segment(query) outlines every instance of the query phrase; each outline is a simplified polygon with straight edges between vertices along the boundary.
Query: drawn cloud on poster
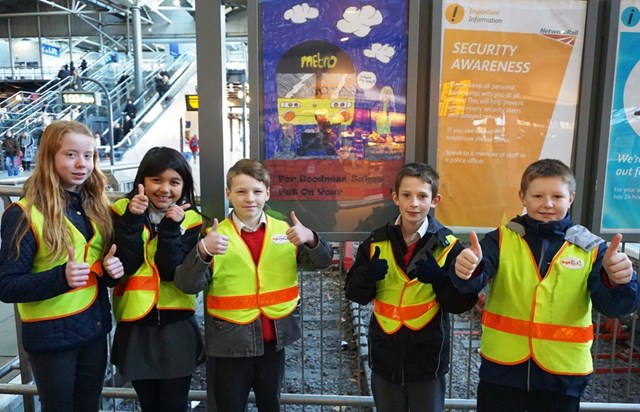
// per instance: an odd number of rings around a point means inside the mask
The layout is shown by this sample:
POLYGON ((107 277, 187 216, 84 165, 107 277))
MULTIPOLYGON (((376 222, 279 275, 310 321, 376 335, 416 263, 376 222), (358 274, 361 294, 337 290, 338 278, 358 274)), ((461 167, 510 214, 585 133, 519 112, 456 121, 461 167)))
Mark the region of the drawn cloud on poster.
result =
POLYGON ((395 51, 393 47, 387 44, 373 43, 370 49, 365 49, 363 52, 365 56, 371 58, 375 58, 380 61, 384 63, 389 63, 389 62, 395 53, 395 51))
POLYGON ((357 83, 360 88, 364 90, 372 88, 377 83, 377 77, 375 73, 366 71, 361 71, 357 76, 357 83))
POLYGON ((360 9, 356 7, 348 7, 343 14, 343 18, 337 22, 337 28, 342 32, 354 34, 359 37, 365 37, 370 33, 371 27, 381 24, 383 17, 379 10, 370 5, 366 5, 360 9))
POLYGON ((283 16, 285 20, 291 20, 291 22, 297 24, 301 24, 305 23, 308 19, 314 19, 318 18, 319 14, 319 10, 317 8, 308 6, 308 3, 303 3, 294 6, 286 11, 283 16))

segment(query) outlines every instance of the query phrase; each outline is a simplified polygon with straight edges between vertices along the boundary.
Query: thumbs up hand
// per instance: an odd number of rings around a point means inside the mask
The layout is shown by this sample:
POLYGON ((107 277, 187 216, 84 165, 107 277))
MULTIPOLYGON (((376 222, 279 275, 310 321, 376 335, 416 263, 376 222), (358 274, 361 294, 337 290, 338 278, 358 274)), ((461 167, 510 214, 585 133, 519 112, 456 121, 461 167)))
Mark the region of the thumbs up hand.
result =
POLYGON ((457 256, 455 264, 455 271, 457 276, 461 279, 468 280, 482 260, 482 250, 476 233, 473 231, 469 233, 470 243, 470 247, 465 249, 457 256))
POLYGON ((297 246, 309 243, 308 247, 315 247, 315 244, 311 244, 315 241, 315 236, 313 232, 309 229, 304 226, 297 218, 294 211, 291 211, 291 218, 293 225, 286 231, 286 235, 289 241, 297 246))
POLYGON ((225 254, 228 247, 229 237, 218 232, 218 222, 217 218, 214 218, 213 225, 211 229, 205 237, 199 242, 198 247, 199 252, 203 259, 217 255, 225 254))
POLYGON ((185 211, 189 209, 191 206, 188 202, 181 205, 174 203, 167 210, 165 214, 165 218, 167 218, 179 223, 183 220, 185 215, 185 211))
POLYGON ((603 257, 603 267, 609 278, 610 283, 616 285, 620 285, 629 283, 633 274, 632 262, 625 253, 618 252, 618 248, 622 240, 622 234, 616 234, 611 241, 603 257))
POLYGON ((108 275, 113 279, 117 279, 121 278, 124 274, 124 268, 122 263, 118 257, 114 256, 117 248, 113 243, 107 255, 103 259, 102 264, 108 275))
POLYGON ((129 212, 136 215, 140 215, 144 214, 147 209, 149 204, 149 200, 144 191, 144 185, 139 183, 138 188, 138 192, 130 201, 128 208, 129 212))
POLYGON ((386 259, 380 259, 380 250, 379 246, 376 246, 374 252, 374 253, 369 262, 368 273, 372 280, 377 281, 383 280, 388 271, 388 263, 386 259))
POLYGON ((68 260, 66 264, 65 270, 65 274, 68 285, 72 288, 80 287, 85 286, 89 278, 90 268, 89 264, 85 262, 81 262, 79 263, 75 261, 75 253, 73 247, 68 247, 68 260))

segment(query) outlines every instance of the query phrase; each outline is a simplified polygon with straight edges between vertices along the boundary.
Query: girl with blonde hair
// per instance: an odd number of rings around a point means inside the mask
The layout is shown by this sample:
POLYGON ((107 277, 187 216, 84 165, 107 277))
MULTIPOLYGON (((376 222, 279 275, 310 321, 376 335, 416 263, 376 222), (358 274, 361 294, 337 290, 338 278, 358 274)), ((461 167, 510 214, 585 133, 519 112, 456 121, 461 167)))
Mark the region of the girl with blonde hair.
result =
POLYGON ((7 208, 2 216, 0 259, 0 301, 17 304, 22 326, 22 343, 29 357, 43 411, 98 411, 107 359, 107 335, 111 329, 111 314, 107 286, 114 286, 124 273, 123 265, 114 254, 113 233, 109 202, 105 194, 106 179, 99 167, 95 141, 88 127, 74 121, 58 121, 47 126, 42 136, 34 172, 24 185, 21 198, 7 208))

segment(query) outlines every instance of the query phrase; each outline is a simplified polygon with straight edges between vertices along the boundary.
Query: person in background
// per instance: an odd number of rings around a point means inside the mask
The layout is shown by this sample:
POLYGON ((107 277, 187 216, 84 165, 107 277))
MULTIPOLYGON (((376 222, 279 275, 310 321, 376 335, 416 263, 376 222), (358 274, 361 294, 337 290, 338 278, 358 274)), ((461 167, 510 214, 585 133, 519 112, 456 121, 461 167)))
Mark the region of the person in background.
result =
POLYGON ((210 230, 189 253, 184 262, 176 271, 175 285, 187 293, 196 293, 207 289, 206 340, 207 356, 207 378, 210 402, 215 403, 218 412, 236 412, 245 410, 250 390, 254 390, 258 411, 263 412, 280 412, 280 394, 284 377, 285 357, 284 347, 299 339, 300 333, 296 310, 299 302, 298 285, 298 268, 317 269, 330 266, 332 259, 332 249, 317 233, 306 228, 291 211, 291 224, 272 217, 263 211, 269 196, 270 176, 262 163, 249 159, 242 159, 235 163, 227 173, 227 199, 234 205, 231 214, 220 223, 215 219, 210 230))
POLYGON ((377 410, 381 412, 419 411, 440 412, 444 410, 445 390, 445 375, 449 370, 450 326, 449 313, 462 313, 474 307, 478 294, 461 294, 450 281, 446 272, 464 248, 448 228, 442 225, 428 213, 440 204, 439 175, 426 163, 409 163, 397 173, 392 199, 399 209, 399 216, 393 221, 377 229, 360 245, 354 264, 347 274, 345 289, 347 298, 363 305, 374 302, 368 333, 370 351, 371 381, 372 392, 377 410))
POLYGON ((133 190, 113 205, 115 238, 126 273, 125 281, 114 290, 113 303, 117 325, 113 344, 112 361, 126 380, 131 381, 140 401, 143 412, 184 412, 188 410, 188 396, 192 375, 197 365, 204 361, 203 342, 194 316, 196 296, 179 291, 174 283, 176 269, 195 246, 206 225, 203 217, 197 209, 193 179, 190 167, 180 152, 168 147, 156 147, 149 150, 142 159, 134 181, 133 190))
POLYGON ((9 176, 19 176, 19 163, 20 145, 18 141, 14 136, 12 131, 8 130, 5 134, 2 144, 2 148, 4 153, 5 159, 5 166, 9 176))
POLYGON ((579 410, 581 396, 593 371, 591 348, 593 339, 592 308, 612 318, 634 312, 640 305, 640 296, 637 276, 627 255, 617 250, 623 235, 616 234, 608 247, 603 240, 571 221, 569 209, 576 195, 576 181, 571 169, 559 160, 543 159, 530 164, 523 173, 518 195, 527 213, 488 233, 480 243, 474 231, 470 233, 471 246, 459 254, 449 271, 450 278, 462 292, 477 293, 488 284, 489 289, 482 321, 483 329, 480 350, 482 357, 478 390, 478 412, 511 411, 515 412, 532 411, 566 412, 579 410))
POLYGON ((193 134, 189 139, 188 144, 190 149, 192 153, 192 156, 194 160, 194 163, 197 163, 197 160, 199 152, 199 139, 197 135, 198 134, 193 134))
POLYGON ((68 65, 66 64, 62 66, 61 66, 60 70, 59 70, 57 75, 58 79, 63 80, 71 75, 70 70, 69 72, 68 65))
POLYGON ((124 136, 122 128, 120 127, 120 123, 114 120, 112 128, 113 132, 113 144, 116 145, 121 142, 124 136))
POLYGON ((130 117, 134 121, 138 111, 135 105, 131 99, 128 99, 126 104, 124 110, 123 114, 130 116, 130 117))
POLYGON ((74 121, 56 121, 46 127, 40 143, 37 162, 33 173, 24 184, 21 198, 6 209, 1 222, 0 273, 0 300, 7 303, 16 303, 21 322, 22 340, 35 380, 43 412, 76 411, 98 411, 107 362, 107 336, 111 329, 111 311, 107 286, 113 286, 124 273, 123 265, 115 255, 116 247, 112 243, 113 230, 109 202, 105 194, 106 179, 100 170, 94 141, 87 127, 74 121))
POLYGON ((80 65, 80 72, 81 74, 86 70, 88 66, 87 61, 83 58, 80 65))
POLYGON ((31 164, 34 159, 35 145, 32 136, 23 130, 19 135, 21 151, 22 153, 21 163, 23 167, 24 171, 31 171, 31 164))
POLYGON ((133 128, 133 122, 132 118, 128 115, 125 115, 122 130, 123 136, 127 136, 129 133, 133 128))

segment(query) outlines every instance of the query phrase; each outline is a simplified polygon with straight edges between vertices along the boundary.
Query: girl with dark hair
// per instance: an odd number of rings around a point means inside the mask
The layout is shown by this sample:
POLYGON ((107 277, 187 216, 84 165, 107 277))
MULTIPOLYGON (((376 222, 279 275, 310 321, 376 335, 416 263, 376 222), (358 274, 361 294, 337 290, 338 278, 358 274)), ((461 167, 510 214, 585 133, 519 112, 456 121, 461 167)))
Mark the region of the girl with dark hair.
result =
POLYGON ((143 412, 186 411, 188 407, 188 394, 193 371, 204 360, 203 344, 199 329, 194 317, 196 295, 183 293, 174 286, 174 272, 197 242, 206 225, 203 217, 196 207, 195 191, 191 169, 181 153, 169 147, 157 147, 149 150, 141 161, 132 191, 113 204, 115 241, 119 248, 118 254, 124 265, 126 280, 115 288, 113 297, 114 313, 117 323, 111 359, 126 380, 130 380, 138 396, 143 412))

